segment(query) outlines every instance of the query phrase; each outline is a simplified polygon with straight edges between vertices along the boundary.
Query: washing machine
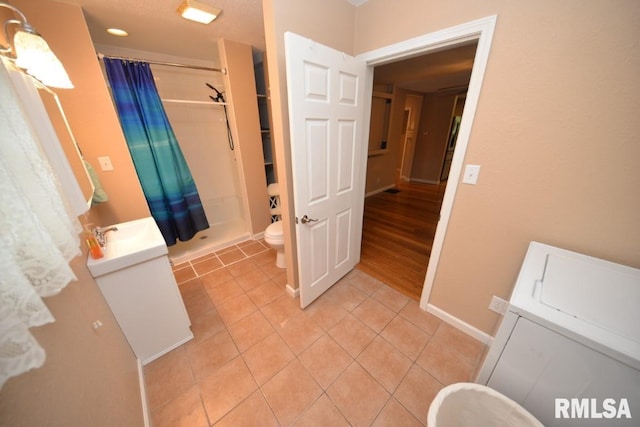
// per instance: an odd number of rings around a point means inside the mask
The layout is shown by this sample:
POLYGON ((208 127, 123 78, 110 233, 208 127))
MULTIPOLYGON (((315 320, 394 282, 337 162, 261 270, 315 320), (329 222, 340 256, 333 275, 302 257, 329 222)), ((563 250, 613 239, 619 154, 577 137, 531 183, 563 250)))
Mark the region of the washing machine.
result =
POLYGON ((505 315, 479 372, 476 382, 487 385, 516 401, 547 426, 640 426, 640 270, 537 242, 531 242, 524 260, 505 315))

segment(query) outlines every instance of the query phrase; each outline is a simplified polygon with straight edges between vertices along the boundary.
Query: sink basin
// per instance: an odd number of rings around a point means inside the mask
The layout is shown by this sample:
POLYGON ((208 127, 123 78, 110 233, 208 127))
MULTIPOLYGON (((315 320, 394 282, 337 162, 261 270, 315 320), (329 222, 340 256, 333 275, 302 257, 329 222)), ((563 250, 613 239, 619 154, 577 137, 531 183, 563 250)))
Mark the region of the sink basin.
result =
POLYGON ((96 278, 134 265, 168 254, 168 249, 160 231, 152 217, 140 219, 117 224, 102 228, 116 227, 118 231, 110 231, 106 233, 106 245, 102 248, 104 256, 99 259, 88 258, 87 266, 93 277, 96 278))

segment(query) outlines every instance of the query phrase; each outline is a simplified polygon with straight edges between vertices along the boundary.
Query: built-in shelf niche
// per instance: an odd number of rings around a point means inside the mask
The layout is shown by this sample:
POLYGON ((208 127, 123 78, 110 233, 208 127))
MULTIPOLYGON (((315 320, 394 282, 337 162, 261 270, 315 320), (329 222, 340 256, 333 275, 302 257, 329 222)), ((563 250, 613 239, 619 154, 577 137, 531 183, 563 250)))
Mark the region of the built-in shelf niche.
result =
POLYGON ((256 83, 257 99, 261 132, 261 136, 264 156, 264 164, 266 181, 267 185, 276 182, 276 176, 272 142, 269 91, 267 84, 266 71, 266 64, 262 54, 254 55, 254 71, 256 83))

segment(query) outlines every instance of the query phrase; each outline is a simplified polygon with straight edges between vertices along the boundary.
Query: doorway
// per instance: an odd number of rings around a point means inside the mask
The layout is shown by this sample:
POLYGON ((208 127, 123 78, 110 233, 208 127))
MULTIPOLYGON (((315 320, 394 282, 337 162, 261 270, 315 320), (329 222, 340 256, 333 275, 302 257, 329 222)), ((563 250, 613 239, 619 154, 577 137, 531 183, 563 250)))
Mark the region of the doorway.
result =
MULTIPOLYGON (((388 120, 401 126, 387 126, 389 132, 382 138, 390 142, 390 157, 386 167, 395 169, 395 188, 376 192, 365 199, 360 263, 358 268, 414 300, 420 299, 437 226, 463 108, 462 100, 466 95, 477 45, 473 43, 374 68, 374 88, 391 88, 389 102, 403 105, 388 109, 396 115, 388 120), (421 113, 425 104, 425 115, 421 113), (413 167, 416 163, 416 174, 413 167)), ((371 126, 378 124, 372 108, 371 126)), ((374 159, 379 165, 381 159, 374 159)), ((385 182, 380 188, 387 188, 385 182)))
MULTIPOLYGON (((446 183, 438 217, 438 222, 434 236, 420 299, 421 309, 428 310, 428 303, 436 272, 454 200, 468 142, 471 126, 477 105, 482 81, 488 58, 496 20, 496 16, 491 16, 403 42, 359 55, 369 66, 370 89, 368 96, 369 102, 373 89, 374 68, 387 64, 395 64, 414 58, 466 45, 472 43, 477 43, 469 83, 463 118, 458 129, 458 140, 451 162, 450 175, 446 183)), ((447 124, 447 136, 449 131, 449 125, 447 124)))

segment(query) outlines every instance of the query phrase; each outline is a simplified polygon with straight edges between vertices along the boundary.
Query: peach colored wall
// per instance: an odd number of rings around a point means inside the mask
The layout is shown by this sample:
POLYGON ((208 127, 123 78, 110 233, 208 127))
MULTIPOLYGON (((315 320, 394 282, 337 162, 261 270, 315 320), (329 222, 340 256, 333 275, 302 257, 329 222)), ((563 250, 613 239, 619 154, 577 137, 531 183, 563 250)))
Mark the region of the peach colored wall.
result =
MULTIPOLYGON (((136 359, 94 280, 86 267, 86 249, 83 244, 84 253, 71 263, 78 280, 71 283, 57 295, 44 300, 55 318, 56 322, 30 329, 46 353, 46 361, 42 367, 8 380, 0 392, 0 425, 15 426, 50 425, 143 425, 136 359), (95 331, 92 324, 98 320, 104 325, 95 331)), ((109 120, 101 116, 92 117, 97 109, 107 116, 107 112, 99 108, 101 74, 85 58, 92 49, 86 25, 80 7, 49 1, 34 2, 14 0, 13 4, 25 13, 29 21, 41 33, 64 64, 77 88, 72 90, 57 90, 72 127, 82 127, 86 132, 76 132, 76 137, 84 147, 85 155, 109 131, 109 120), (88 135, 94 125, 96 131, 88 135), (82 120, 89 120, 90 125, 82 120)), ((136 200, 135 187, 131 192, 131 204, 136 200)))
POLYGON ((613 2, 566 0, 529 2, 460 0, 454 3, 405 0, 401 9, 395 0, 370 0, 356 10, 356 52, 360 53, 489 15, 497 14, 497 24, 465 161, 482 167, 477 186, 460 184, 446 235, 430 303, 489 334, 493 333, 500 317, 487 309, 491 295, 509 298, 529 241, 535 240, 640 268, 640 167, 639 122, 635 116, 640 109, 640 78, 640 55, 636 54, 639 41, 640 3, 634 0, 618 0, 613 2))
POLYGON ((263 9, 267 50, 268 69, 273 127, 272 134, 281 193, 281 202, 283 213, 283 223, 285 235, 285 248, 288 284, 293 288, 298 288, 297 271, 295 267, 297 261, 293 218, 294 214, 291 181, 290 151, 284 44, 284 32, 291 31, 350 54, 353 50, 354 35, 353 30, 354 8, 343 0, 307 0, 303 1, 289 0, 263 0, 263 9))
POLYGON ((45 302, 55 318, 55 322, 30 330, 46 352, 46 360, 43 366, 8 380, 0 392, 0 426, 43 426, 47 425, 72 426, 143 426, 143 416, 137 369, 137 363, 134 355, 94 280, 85 265, 86 249, 81 256, 75 258, 71 265, 78 279, 71 283, 56 296, 45 298, 45 302), (104 324, 95 331, 91 325, 98 320, 104 324))
POLYGON ((74 89, 69 90, 59 89, 55 90, 59 97, 75 137, 86 159, 92 164, 98 175, 102 185, 109 197, 109 201, 95 206, 91 209, 90 218, 95 224, 105 225, 149 216, 149 211, 130 157, 123 134, 92 43, 82 10, 79 6, 48 0, 41 0, 37 2, 26 0, 16 0, 11 2, 25 14, 28 20, 43 36, 64 65, 74 85, 74 89), (99 169, 97 156, 110 156, 115 171, 104 172, 99 169))

